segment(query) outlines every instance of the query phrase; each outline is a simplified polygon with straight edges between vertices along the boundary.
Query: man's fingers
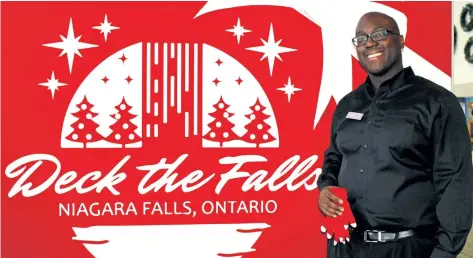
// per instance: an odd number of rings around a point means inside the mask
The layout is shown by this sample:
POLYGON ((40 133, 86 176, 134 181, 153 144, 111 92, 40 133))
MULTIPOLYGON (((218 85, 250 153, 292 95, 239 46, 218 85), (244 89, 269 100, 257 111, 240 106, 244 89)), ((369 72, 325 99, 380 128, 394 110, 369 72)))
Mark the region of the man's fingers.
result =
POLYGON ((339 214, 338 213, 336 209, 330 207, 328 204, 324 204, 323 206, 322 204, 322 210, 326 216, 335 217, 339 214))
POLYGON ((339 215, 341 215, 342 210, 343 212, 343 207, 339 206, 338 204, 333 202, 329 202, 327 206, 333 210, 333 211, 339 215))
POLYGON ((327 210, 329 211, 332 216, 337 217, 335 216, 340 216, 341 214, 341 212, 336 209, 329 206, 328 206, 327 210))
POLYGON ((343 200, 334 194, 330 191, 328 191, 328 197, 331 201, 341 204, 343 204, 343 200))
POLYGON ((319 205, 320 209, 324 214, 325 216, 329 216, 333 217, 340 216, 343 211, 343 209, 340 205, 344 202, 339 197, 334 194, 329 190, 331 188, 327 188, 322 191, 319 201, 319 205))

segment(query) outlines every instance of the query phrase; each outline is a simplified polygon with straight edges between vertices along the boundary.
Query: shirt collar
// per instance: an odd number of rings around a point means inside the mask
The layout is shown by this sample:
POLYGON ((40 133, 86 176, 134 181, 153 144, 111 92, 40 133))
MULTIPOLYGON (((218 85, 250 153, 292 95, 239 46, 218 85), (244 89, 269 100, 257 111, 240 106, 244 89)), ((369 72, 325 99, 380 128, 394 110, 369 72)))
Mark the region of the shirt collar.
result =
MULTIPOLYGON (((392 78, 385 81, 380 85, 380 90, 386 90, 390 92, 404 85, 415 76, 413 69, 409 66, 400 71, 399 73, 392 77, 392 78)), ((369 77, 368 75, 367 77, 364 84, 366 85, 369 92, 369 93, 374 94, 374 87, 373 87, 369 77)))

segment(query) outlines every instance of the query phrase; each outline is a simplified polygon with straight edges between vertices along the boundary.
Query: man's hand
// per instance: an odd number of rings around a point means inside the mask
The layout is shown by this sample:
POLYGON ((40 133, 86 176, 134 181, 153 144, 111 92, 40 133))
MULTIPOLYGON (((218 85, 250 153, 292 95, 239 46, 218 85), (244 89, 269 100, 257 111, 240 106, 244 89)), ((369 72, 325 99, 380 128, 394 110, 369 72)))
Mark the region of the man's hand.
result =
POLYGON ((325 216, 335 217, 340 216, 344 210, 342 206, 343 202, 343 200, 339 197, 334 194, 329 190, 331 189, 338 188, 340 187, 330 186, 326 186, 320 193, 318 203, 319 208, 325 216))
POLYGON ((321 192, 319 196, 319 208, 325 216, 320 228, 323 235, 325 233, 328 239, 334 238, 333 240, 334 246, 339 242, 344 244, 350 241, 349 226, 355 228, 357 225, 350 206, 347 200, 347 189, 333 186, 326 186, 321 192))

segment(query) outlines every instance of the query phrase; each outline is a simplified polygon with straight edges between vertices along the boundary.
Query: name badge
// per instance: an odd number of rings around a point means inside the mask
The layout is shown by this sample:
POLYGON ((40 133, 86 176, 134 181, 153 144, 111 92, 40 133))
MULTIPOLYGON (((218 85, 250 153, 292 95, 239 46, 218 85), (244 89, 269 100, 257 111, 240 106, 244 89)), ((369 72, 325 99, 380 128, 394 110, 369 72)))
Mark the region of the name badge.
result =
POLYGON ((360 120, 361 120, 364 115, 363 113, 351 112, 349 112, 346 117, 347 119, 360 120))

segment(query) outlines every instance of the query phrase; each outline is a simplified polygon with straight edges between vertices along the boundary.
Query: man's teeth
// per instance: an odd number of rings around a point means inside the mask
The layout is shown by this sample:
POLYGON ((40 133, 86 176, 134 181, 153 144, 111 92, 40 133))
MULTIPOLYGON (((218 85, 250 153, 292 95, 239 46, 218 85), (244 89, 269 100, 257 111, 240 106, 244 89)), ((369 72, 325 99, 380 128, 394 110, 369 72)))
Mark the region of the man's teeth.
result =
POLYGON ((374 54, 368 55, 368 58, 372 58, 380 56, 382 53, 383 52, 379 52, 374 54))

